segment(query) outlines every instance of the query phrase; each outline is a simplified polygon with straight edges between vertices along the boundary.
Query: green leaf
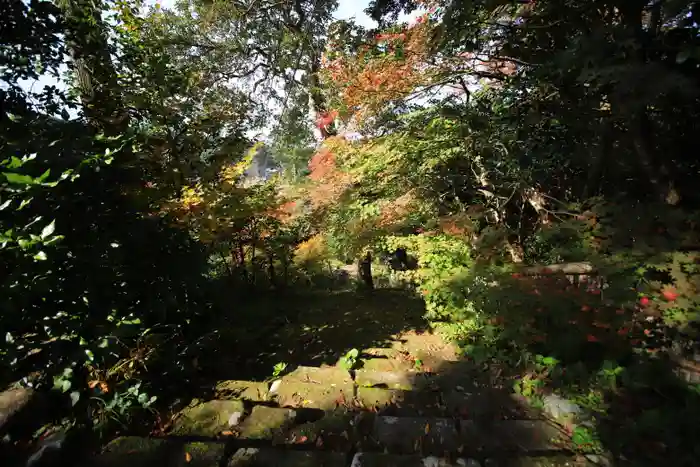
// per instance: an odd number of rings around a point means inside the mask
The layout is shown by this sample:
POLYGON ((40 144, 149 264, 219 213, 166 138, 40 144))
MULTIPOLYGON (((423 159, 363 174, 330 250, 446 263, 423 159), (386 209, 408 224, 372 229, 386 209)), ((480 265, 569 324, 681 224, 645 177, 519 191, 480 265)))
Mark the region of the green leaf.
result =
POLYGON ((55 220, 49 224, 42 229, 41 235, 40 235, 42 240, 46 239, 48 237, 54 233, 55 229, 55 220))
POLYGON ((74 391, 70 393, 71 402, 72 406, 75 406, 80 399, 80 392, 76 391, 74 391))
POLYGON ((47 260, 47 256, 44 251, 39 251, 35 256, 34 254, 34 259, 37 261, 43 261, 47 260))
POLYGON ((16 173, 12 172, 3 172, 3 174, 10 183, 27 185, 36 184, 36 183, 33 177, 26 175, 16 173))
POLYGON ((50 169, 47 169, 42 175, 38 177, 37 181, 40 182, 42 182, 47 179, 50 174, 50 169))
POLYGON ((0 204, 0 211, 4 210, 5 209, 11 204, 12 200, 10 199, 9 199, 4 202, 5 203, 0 204))
POLYGON ((62 392, 66 392, 70 389, 72 385, 71 381, 67 379, 63 379, 60 384, 61 384, 61 388, 62 392))
POLYGON ((31 197, 30 197, 22 200, 19 207, 18 206, 17 211, 21 210, 32 202, 33 198, 31 197))
POLYGON ((679 52, 676 57, 676 62, 677 64, 681 64, 688 60, 691 56, 691 51, 687 49, 679 52))

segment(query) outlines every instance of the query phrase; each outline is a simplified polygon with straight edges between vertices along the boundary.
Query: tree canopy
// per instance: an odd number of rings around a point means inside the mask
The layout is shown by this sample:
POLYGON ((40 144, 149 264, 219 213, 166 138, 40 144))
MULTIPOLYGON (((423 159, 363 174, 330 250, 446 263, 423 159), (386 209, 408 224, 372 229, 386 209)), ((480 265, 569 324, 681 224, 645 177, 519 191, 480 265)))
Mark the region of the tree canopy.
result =
MULTIPOLYGON (((218 314, 234 314, 233 326, 252 326, 253 317, 231 311, 231 297, 247 300, 261 292, 279 294, 316 284, 347 262, 357 261, 360 278, 372 287, 383 266, 378 259, 402 251, 414 256, 415 267, 388 273, 425 302, 427 319, 450 323, 452 336, 473 352, 477 347, 488 355, 556 353, 557 361, 579 361, 588 350, 560 342, 548 348, 520 332, 540 319, 521 322, 539 308, 519 281, 526 268, 585 262, 610 282, 600 310, 635 310, 623 328, 645 333, 616 344, 598 363, 631 361, 652 351, 687 357, 697 349, 700 180, 696 133, 700 120, 700 3, 692 0, 372 0, 366 11, 376 25, 370 29, 335 17, 336 0, 177 0, 170 9, 144 0, 6 0, 0 20, 0 282, 1 378, 60 393, 89 426, 109 426, 112 412, 128 418, 132 407, 150 408, 175 372, 188 380, 197 369, 196 344, 218 314), (246 176, 264 147, 280 170, 261 181, 246 176), (517 302, 528 308, 508 326, 498 313, 517 302), (645 322, 660 322, 664 344, 650 343, 645 322), (145 341, 166 338, 157 352, 145 341)), ((693 457, 667 433, 662 442, 681 464, 693 457)), ((598 380, 576 388, 581 398, 606 390, 598 380)), ((568 296, 555 306, 590 309, 568 296)), ((637 453, 625 444, 620 455, 657 456, 637 453)), ((595 335, 595 318, 588 343, 605 340, 595 335)))

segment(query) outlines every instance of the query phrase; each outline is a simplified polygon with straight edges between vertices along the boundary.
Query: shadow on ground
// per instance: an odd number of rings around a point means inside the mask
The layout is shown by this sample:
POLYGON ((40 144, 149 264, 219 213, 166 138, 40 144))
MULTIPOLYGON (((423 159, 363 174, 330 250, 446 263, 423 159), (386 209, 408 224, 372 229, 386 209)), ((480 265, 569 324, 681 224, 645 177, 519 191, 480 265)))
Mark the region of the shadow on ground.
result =
POLYGON ((263 379, 272 375, 274 365, 284 362, 288 371, 299 365, 315 366, 334 365, 350 350, 355 348, 380 347, 394 336, 408 330, 425 331, 427 323, 423 319, 424 305, 421 300, 401 290, 378 289, 373 291, 360 291, 350 290, 309 292, 268 297, 264 301, 252 302, 249 307, 258 307, 259 312, 252 310, 248 313, 257 318, 243 326, 237 323, 235 317, 222 319, 214 333, 202 343, 199 356, 201 371, 198 376, 203 380, 215 381, 225 379, 263 379))

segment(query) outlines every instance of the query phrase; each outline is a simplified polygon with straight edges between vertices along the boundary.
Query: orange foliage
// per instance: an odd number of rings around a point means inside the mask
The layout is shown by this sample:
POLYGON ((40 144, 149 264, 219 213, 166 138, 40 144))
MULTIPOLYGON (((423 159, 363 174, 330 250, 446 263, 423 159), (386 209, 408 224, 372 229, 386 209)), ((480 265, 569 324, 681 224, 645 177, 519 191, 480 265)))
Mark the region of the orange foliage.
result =
POLYGON ((322 147, 311 159, 309 163, 310 174, 309 178, 315 182, 314 187, 310 190, 309 197, 315 207, 324 206, 333 203, 346 189, 350 184, 351 176, 337 169, 336 160, 335 155, 326 147, 322 147))

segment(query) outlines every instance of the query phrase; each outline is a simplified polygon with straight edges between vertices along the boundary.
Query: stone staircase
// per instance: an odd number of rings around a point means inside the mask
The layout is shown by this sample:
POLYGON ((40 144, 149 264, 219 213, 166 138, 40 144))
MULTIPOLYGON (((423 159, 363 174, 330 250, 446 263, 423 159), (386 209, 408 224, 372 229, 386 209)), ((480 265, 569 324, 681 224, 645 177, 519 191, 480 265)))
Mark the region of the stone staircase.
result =
POLYGON ((273 382, 223 381, 216 386, 216 400, 194 401, 176 417, 169 435, 162 438, 121 437, 111 442, 94 461, 94 467, 141 466, 251 467, 256 466, 292 467, 392 467, 569 466, 592 465, 587 459, 570 452, 570 441, 562 428, 529 409, 493 377, 463 361, 419 362, 410 358, 402 359, 395 349, 369 349, 357 370, 347 371, 337 366, 300 367, 273 382))

